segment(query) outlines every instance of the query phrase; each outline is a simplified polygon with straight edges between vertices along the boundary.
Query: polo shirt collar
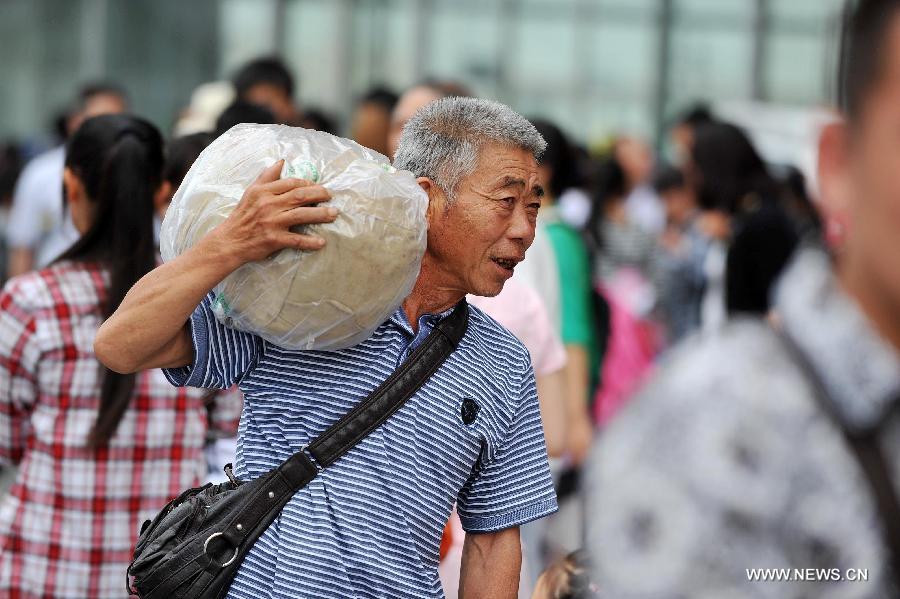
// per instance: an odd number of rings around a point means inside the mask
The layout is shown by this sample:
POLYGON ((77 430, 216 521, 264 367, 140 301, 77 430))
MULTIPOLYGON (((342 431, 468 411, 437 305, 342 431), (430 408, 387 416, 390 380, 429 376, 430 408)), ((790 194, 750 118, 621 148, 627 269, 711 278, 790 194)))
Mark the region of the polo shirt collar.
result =
MULTIPOLYGON (((427 313, 423 314, 419 317, 417 330, 420 332, 424 330, 430 330, 439 322, 448 316, 454 310, 454 306, 437 314, 427 313)), ((389 321, 412 337, 413 335, 413 329, 407 318, 402 306, 396 309, 389 319, 389 321)))

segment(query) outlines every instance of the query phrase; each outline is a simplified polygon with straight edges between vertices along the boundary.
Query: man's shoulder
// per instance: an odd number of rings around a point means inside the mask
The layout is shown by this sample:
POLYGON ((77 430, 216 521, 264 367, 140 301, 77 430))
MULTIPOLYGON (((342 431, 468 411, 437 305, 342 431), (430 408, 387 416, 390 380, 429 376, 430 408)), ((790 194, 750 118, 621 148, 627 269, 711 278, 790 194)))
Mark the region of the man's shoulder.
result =
POLYGON ((753 391, 761 391, 779 383, 782 378, 796 378, 798 373, 785 347, 771 326, 760 318, 739 318, 728 322, 712 331, 695 334, 687 339, 664 358, 659 373, 651 384, 651 388, 664 386, 686 391, 711 391, 725 385, 735 384, 734 394, 738 394, 741 387, 753 391), (759 376, 766 373, 770 376, 759 376))
POLYGON ((65 158, 64 148, 60 146, 38 155, 26 164, 20 176, 20 180, 16 192, 17 196, 23 193, 29 194, 28 201, 33 201, 32 194, 36 195, 45 190, 49 191, 40 197, 52 197, 61 196, 61 181, 65 158), (58 177, 60 181, 59 187, 48 185, 48 181, 58 177))
MULTIPOLYGON (((615 568, 640 564, 641 556, 662 554, 682 556, 684 583, 690 575, 690 564, 707 561, 714 576, 733 575, 733 568, 750 560, 776 556, 784 565, 795 565, 792 560, 814 541, 839 552, 867 551, 878 543, 877 529, 872 526, 871 509, 858 490, 865 487, 841 436, 815 402, 808 382, 774 332, 764 322, 733 322, 711 335, 692 338, 667 358, 659 373, 602 433, 589 466, 591 500, 598 515, 597 530, 624 530, 638 518, 667 533, 655 541, 680 550, 667 552, 660 546, 642 547, 641 554, 630 552, 636 545, 623 535, 607 534, 605 543, 593 546, 602 579, 610 589, 634 584, 619 577, 615 568), (734 539, 740 540, 738 552, 721 552, 721 544, 734 539)), ((646 584, 670 589, 673 581, 655 577, 646 584)))
POLYGON ((30 311, 40 311, 71 303, 97 302, 97 293, 89 269, 81 264, 66 261, 38 270, 28 272, 10 279, 4 287, 4 295, 30 311))
POLYGON ((484 357, 486 361, 501 368, 508 368, 513 367, 521 369, 523 364, 530 364, 529 354, 523 343, 507 329, 497 321, 479 308, 469 303, 469 323, 466 336, 472 350, 484 357))
POLYGON ((747 320, 729 323, 712 333, 689 338, 665 357, 659 369, 642 389, 608 425, 598 444, 598 451, 608 457, 603 463, 604 476, 619 476, 641 464, 652 469, 669 468, 673 472, 702 470, 717 464, 745 446, 766 450, 767 459, 789 460, 795 449, 789 444, 805 430, 816 409, 808 383, 776 335, 764 322, 747 320))
POLYGON ((627 427, 651 428, 672 418, 690 430, 707 415, 721 413, 731 416, 752 414, 754 418, 782 417, 794 411, 806 412, 810 408, 808 383, 775 333, 764 321, 753 319, 731 321, 715 331, 690 337, 663 359, 659 369, 625 409, 622 418, 628 421, 627 427))

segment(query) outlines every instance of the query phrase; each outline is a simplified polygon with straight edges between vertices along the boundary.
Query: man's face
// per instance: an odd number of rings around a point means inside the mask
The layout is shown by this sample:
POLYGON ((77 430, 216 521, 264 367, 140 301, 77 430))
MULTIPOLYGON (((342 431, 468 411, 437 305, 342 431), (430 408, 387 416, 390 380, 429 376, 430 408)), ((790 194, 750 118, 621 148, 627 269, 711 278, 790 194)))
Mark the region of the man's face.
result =
POLYGON ((681 123, 674 126, 670 132, 670 139, 674 149, 676 162, 679 164, 684 164, 690 159, 693 143, 693 129, 688 123, 681 123))
POLYGON ((637 185, 646 181, 652 173, 653 167, 653 157, 650 148, 643 142, 637 139, 627 137, 620 140, 616 146, 615 154, 627 178, 630 185, 637 185))
POLYGON ((128 110, 128 106, 124 98, 120 95, 112 93, 97 93, 87 98, 82 109, 71 116, 67 124, 70 135, 77 131, 80 126, 85 120, 98 116, 109 114, 119 114, 128 110))
POLYGON ((297 110, 290 96, 279 86, 267 83, 258 83, 247 90, 242 99, 250 103, 263 106, 270 110, 273 113, 280 123, 291 124, 295 123, 298 117, 297 110))
POLYGON ((858 122, 851 125, 846 136, 846 146, 844 164, 847 197, 846 206, 848 222, 842 259, 852 278, 864 277, 868 283, 878 289, 879 301, 893 306, 900 315, 900 15, 895 14, 883 51, 880 80, 873 84, 863 103, 858 122))
POLYGON ((449 203, 443 193, 434 186, 430 189, 429 224, 427 258, 432 259, 440 276, 439 284, 445 288, 483 296, 495 296, 501 291, 504 283, 512 276, 515 265, 524 258, 525 252, 534 240, 536 221, 543 191, 538 182, 538 165, 532 154, 526 150, 490 143, 482 148, 478 165, 474 172, 459 183, 455 199, 449 203))
POLYGON ((683 224, 696 208, 696 203, 690 190, 686 187, 669 189, 661 194, 666 213, 667 222, 677 225, 683 224))
POLYGON ((374 150, 387 156, 389 152, 387 144, 390 126, 390 115, 388 109, 376 103, 369 102, 359 105, 354 115, 352 130, 352 137, 357 143, 374 150))

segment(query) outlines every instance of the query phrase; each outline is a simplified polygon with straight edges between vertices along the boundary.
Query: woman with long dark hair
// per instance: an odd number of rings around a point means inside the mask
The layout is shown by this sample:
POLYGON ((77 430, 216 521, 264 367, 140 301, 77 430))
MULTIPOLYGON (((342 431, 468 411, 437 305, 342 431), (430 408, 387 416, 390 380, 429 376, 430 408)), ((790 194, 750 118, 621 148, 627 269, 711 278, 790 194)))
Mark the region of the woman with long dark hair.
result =
POLYGON ((0 295, 0 459, 20 466, 10 494, 0 502, 0 596, 94 598, 125 597, 125 573, 141 521, 155 514, 174 495, 198 482, 204 474, 203 444, 207 423, 202 391, 171 387, 159 369, 126 376, 109 371, 96 360, 92 347, 97 328, 119 305, 129 288, 156 264, 153 224, 154 200, 162 189, 163 139, 151 124, 131 116, 111 115, 88 119, 67 143, 64 179, 66 201, 81 238, 50 267, 12 279, 0 295))
POLYGON ((769 308, 771 287, 790 257, 798 241, 798 234, 784 207, 783 190, 770 174, 765 164, 745 134, 736 125, 720 122, 708 122, 696 127, 688 172, 702 208, 728 215, 731 225, 731 235, 725 270, 725 302, 728 313, 765 314, 769 308))

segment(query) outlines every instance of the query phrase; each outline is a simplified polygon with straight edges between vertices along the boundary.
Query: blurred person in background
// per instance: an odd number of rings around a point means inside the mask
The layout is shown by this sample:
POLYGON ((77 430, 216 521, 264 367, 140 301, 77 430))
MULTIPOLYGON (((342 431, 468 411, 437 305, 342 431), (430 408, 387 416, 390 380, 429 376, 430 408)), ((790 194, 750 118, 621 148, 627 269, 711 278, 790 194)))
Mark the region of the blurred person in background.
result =
POLYGON ((387 156, 392 155, 388 145, 388 137, 391 125, 391 114, 398 100, 398 95, 384 87, 378 86, 371 89, 358 100, 351 121, 351 138, 362 145, 387 156))
POLYGON ((115 310, 132 284, 155 266, 153 231, 154 202, 162 191, 163 143, 160 133, 146 121, 123 115, 106 115, 86 120, 67 143, 64 175, 66 200, 80 239, 49 267, 11 279, 0 295, 0 460, 19 465, 18 477, 0 506, 0 597, 122 598, 125 574, 140 525, 185 488, 198 484, 205 472, 203 446, 207 423, 203 391, 173 388, 158 369, 124 376, 104 368, 93 355, 93 338, 102 321, 115 310))
POLYGON ((235 92, 233 84, 228 81, 214 81, 201 84, 195 88, 191 94, 189 104, 180 110, 176 121, 173 126, 172 137, 180 137, 198 133, 208 133, 216 130, 216 121, 227 108, 234 102, 235 92))
POLYGON ((216 121, 215 132, 215 136, 218 137, 236 125, 245 123, 260 124, 276 124, 278 120, 274 113, 265 106, 241 100, 236 100, 223 111, 216 121))
POLYGON ((655 293, 651 283, 656 277, 657 243, 656 236, 634 223, 627 210, 626 201, 629 187, 627 176, 618 160, 613 156, 602 159, 596 163, 596 190, 594 206, 587 232, 594 254, 594 281, 599 285, 610 286, 623 271, 631 271, 647 284, 646 297, 640 310, 643 314, 649 312, 655 299, 655 293))
POLYGON ((555 201, 561 220, 580 233, 583 233, 588 224, 591 214, 593 201, 588 190, 590 186, 590 173, 592 169, 593 162, 587 149, 577 144, 570 139, 570 153, 574 164, 573 169, 577 183, 569 186, 564 189, 555 201))
POLYGON ((728 247, 725 268, 725 307, 728 314, 741 313, 764 314, 769 310, 772 285, 786 264, 798 241, 797 232, 784 207, 785 202, 782 190, 744 132, 731 123, 711 122, 695 127, 691 158, 687 172, 697 193, 700 205, 728 216, 729 222, 728 247))
POLYGON ((700 327, 701 308, 706 282, 704 267, 711 240, 701 228, 700 223, 702 216, 693 190, 689 187, 681 170, 667 165, 654 178, 654 188, 662 199, 666 212, 667 226, 660 238, 661 252, 659 261, 660 307, 665 324, 668 344, 675 344, 700 327))
POLYGON ((392 110, 388 141, 388 157, 392 158, 398 146, 403 127, 406 123, 418 109, 435 100, 446 97, 473 97, 471 91, 464 85, 458 82, 433 79, 429 79, 408 89, 400 97, 392 110))
POLYGON ((613 156, 621 167, 625 177, 626 195, 625 210, 631 222, 652 235, 660 235, 666 226, 665 212, 660 199, 652 187, 652 176, 655 162, 652 150, 645 142, 637 138, 628 136, 616 139, 613 148, 613 156))
POLYGON ((538 220, 550 244, 548 255, 553 261, 539 284, 547 285, 546 277, 555 276, 559 290, 558 330, 566 349, 566 410, 567 440, 565 448, 565 461, 552 464, 559 494, 560 512, 546 521, 536 522, 531 531, 531 543, 542 546, 543 550, 530 565, 529 577, 522 586, 520 596, 529 597, 539 575, 550 560, 580 546, 582 541, 583 519, 578 483, 578 472, 588 453, 593 437, 593 427, 588 405, 599 375, 600 361, 594 310, 591 268, 586 247, 579 233, 561 219, 558 200, 566 191, 581 185, 577 156, 565 134, 554 123, 535 119, 534 124, 548 144, 539 164, 539 180, 545 191, 538 220))
POLYGON ((675 161, 680 166, 684 166, 690 159, 694 138, 694 130, 699 125, 713 122, 715 118, 708 105, 704 103, 697 103, 687 109, 676 121, 669 131, 669 138, 673 148, 675 161))
POLYGON ((9 217, 16 183, 24 166, 24 161, 20 147, 15 142, 8 142, 0 146, 0 284, 4 283, 8 277, 7 273, 8 259, 8 248, 6 236, 9 217))
POLYGON ((265 57, 252 60, 239 69, 232 79, 237 100, 266 107, 274 115, 278 123, 297 126, 300 119, 300 113, 294 101, 294 96, 296 91, 294 78, 282 60, 276 57, 265 57))
MULTIPOLYGON (((8 274, 12 277, 47 265, 78 239, 78 234, 65 210, 62 188, 65 153, 65 146, 60 146, 36 157, 26 165, 17 183, 7 228, 7 241, 9 249, 8 274)), ((126 93, 118 85, 103 82, 88 84, 80 89, 75 104, 66 121, 67 134, 72 135, 85 119, 102 114, 123 113, 129 108, 126 93)))
POLYGON ((587 249, 579 233, 561 220, 556 200, 567 190, 579 184, 576 160, 569 141, 558 127, 548 121, 534 120, 534 124, 547 143, 547 148, 540 161, 539 172, 541 183, 546 191, 539 216, 552 246, 560 289, 559 331, 566 348, 567 360, 566 371, 568 406, 568 456, 576 467, 584 461, 592 439, 592 427, 587 408, 588 401, 597 379, 599 360, 596 336, 597 331, 593 312, 591 274, 587 249))
POLYGON ((658 303, 659 249, 656 237, 633 223, 626 210, 627 176, 616 158, 612 155, 598 162, 596 176, 596 198, 588 232, 594 255, 594 283, 608 306, 608 336, 601 367, 600 384, 595 393, 592 407, 596 424, 601 427, 624 405, 648 374, 660 346, 659 332, 653 317, 658 303))
POLYGON ((201 132, 177 137, 168 144, 163 172, 163 186, 162 191, 158 196, 158 201, 155 207, 156 215, 159 220, 163 219, 174 195, 180 186, 191 167, 201 153, 215 138, 215 134, 201 132))
POLYGON ((822 222, 811 197, 805 176, 800 169, 792 165, 784 167, 778 178, 783 187, 784 193, 784 204, 786 212, 795 226, 798 236, 801 240, 822 235, 822 222))
POLYGON ((703 266, 704 289, 700 310, 700 323, 702 330, 709 331, 717 329, 726 320, 725 293, 725 268, 728 245, 731 233, 731 219, 725 211, 712 206, 701 206, 698 196, 699 177, 691 176, 690 170, 696 128, 717 121, 707 103, 697 103, 685 110, 670 129, 669 136, 675 159, 675 163, 685 176, 685 182, 687 187, 697 200, 702 213, 697 223, 704 235, 710 239, 703 266))
POLYGON ((174 195, 194 161, 202 150, 216 138, 213 133, 195 133, 175 138, 166 149, 166 159, 163 172, 163 178, 160 192, 154 196, 154 213, 153 218, 155 246, 158 254, 159 248, 160 227, 174 195))
POLYGON ((392 111, 387 143, 388 151, 388 157, 392 159, 398 147, 401 134, 406 122, 422 107, 438 99, 446 97, 445 92, 431 83, 423 83, 412 87, 402 93, 392 111))
POLYGON ((327 114, 323 111, 317 108, 307 108, 304 112, 299 122, 299 126, 304 128, 328 133, 334 135, 338 135, 338 128, 335 119, 327 114))
POLYGON ((606 431, 593 454, 591 548, 598 582, 609 597, 818 597, 880 599, 900 594, 900 510, 897 497, 900 467, 900 266, 900 150, 895 127, 900 120, 900 3, 896 0, 859 0, 847 14, 839 82, 843 121, 825 126, 819 142, 820 205, 829 212, 844 214, 848 223, 840 252, 830 256, 821 244, 799 249, 777 288, 774 323, 757 318, 734 321, 718 333, 694 340, 670 355, 659 376, 606 431), (751 581, 750 568, 821 569, 829 578, 751 581), (847 580, 849 568, 865 569, 866 581, 847 580))
POLYGON ((603 596, 597 584, 592 581, 590 561, 586 550, 577 550, 554 562, 541 574, 531 599, 587 599, 603 596))

